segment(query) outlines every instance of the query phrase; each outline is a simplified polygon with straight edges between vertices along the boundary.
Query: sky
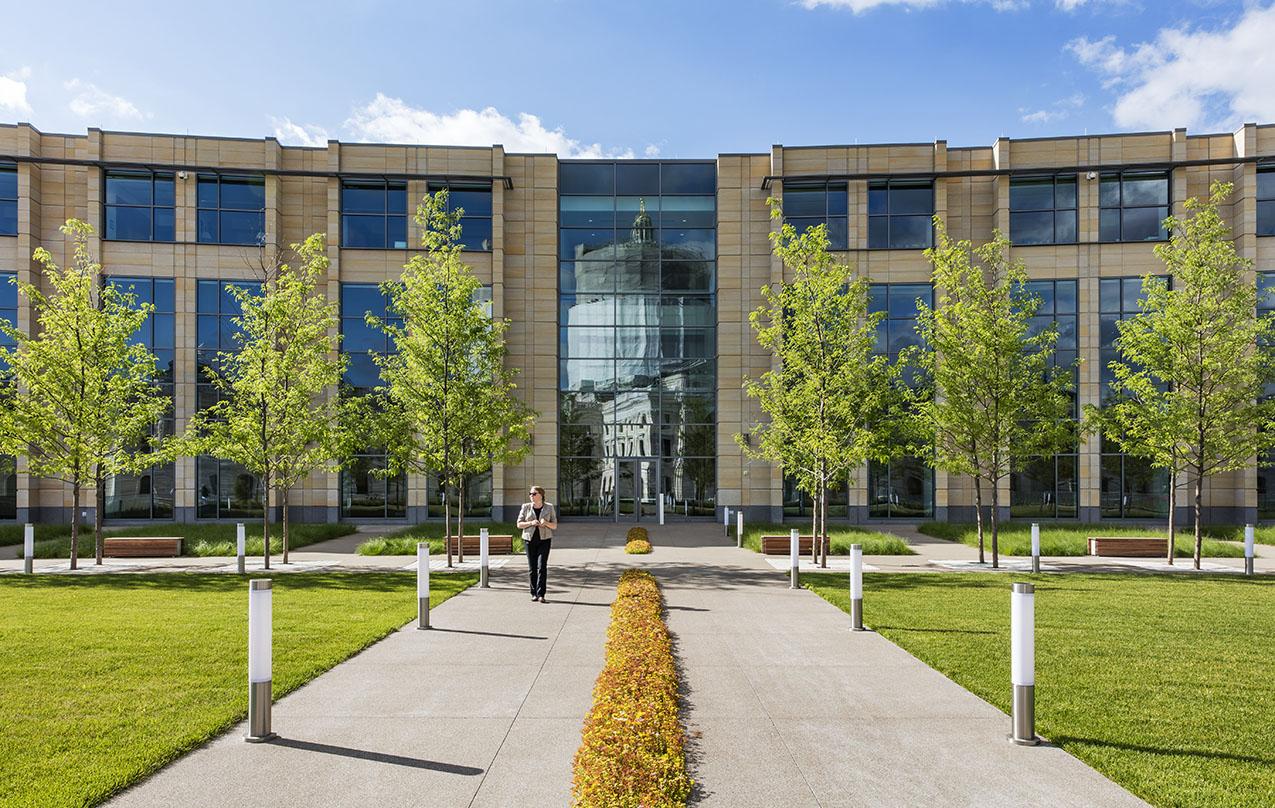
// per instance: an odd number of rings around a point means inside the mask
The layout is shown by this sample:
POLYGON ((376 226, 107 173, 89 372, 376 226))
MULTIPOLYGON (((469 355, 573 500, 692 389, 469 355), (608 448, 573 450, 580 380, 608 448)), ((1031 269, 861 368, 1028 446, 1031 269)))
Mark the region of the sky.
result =
POLYGON ((947 140, 950 146, 991 144, 995 139, 1186 128, 1196 132, 1233 131, 1241 122, 1275 122, 1275 0, 627 0, 467 0, 400 2, 347 2, 83 3, 74 0, 55 5, 21 3, 5 12, 8 35, 0 49, 0 122, 28 121, 43 131, 81 134, 89 127, 117 130, 277 138, 289 145, 322 145, 326 140, 505 146, 508 151, 554 152, 563 157, 705 158, 724 152, 765 152, 770 146, 947 140))

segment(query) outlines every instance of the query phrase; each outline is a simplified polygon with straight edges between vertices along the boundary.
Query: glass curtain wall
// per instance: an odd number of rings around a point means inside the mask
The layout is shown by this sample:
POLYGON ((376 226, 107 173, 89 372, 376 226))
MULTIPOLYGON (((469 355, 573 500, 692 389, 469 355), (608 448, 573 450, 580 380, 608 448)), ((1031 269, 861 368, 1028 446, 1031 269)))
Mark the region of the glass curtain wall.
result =
MULTIPOLYGON (((239 330, 234 320, 241 314, 240 306, 227 287, 235 286, 260 295, 261 283, 257 281, 235 281, 199 280, 197 284, 197 336, 196 359, 198 377, 196 387, 197 407, 203 409, 218 401, 219 393, 209 380, 208 369, 218 367, 218 352, 235 352, 239 347, 239 330)), ((196 516, 202 519, 235 518, 239 519, 260 518, 264 511, 265 494, 259 477, 238 463, 207 456, 196 458, 196 516)))
MULTIPOLYGON (((1259 519, 1275 519, 1275 447, 1262 454, 1257 470, 1257 510, 1259 519)), ((1275 316, 1275 272, 1257 272, 1258 314, 1266 317, 1275 316)), ((1275 395, 1275 386, 1268 385, 1265 392, 1266 396, 1275 395)), ((1267 350, 1271 350, 1272 346, 1267 345, 1267 350)))
MULTIPOLYGON (((1166 470, 1153 468, 1147 460, 1124 454, 1118 442, 1104 435, 1100 439, 1100 518, 1168 518, 1168 474, 1166 470)), ((1101 394, 1104 402, 1112 400, 1114 376, 1107 365, 1120 357, 1114 343, 1118 335, 1118 321, 1138 313, 1142 298, 1141 277, 1100 279, 1100 351, 1101 394)))
POLYGON ((559 506, 563 514, 608 517, 643 515, 663 495, 668 515, 713 515, 716 503, 716 204, 716 166, 713 162, 563 161, 559 170, 559 327, 559 506))
MULTIPOLYGON (((16 519, 17 484, 16 457, 0 454, 0 520, 9 520, 16 519)), ((14 284, 16 273, 0 272, 0 320, 4 320, 15 327, 18 321, 17 312, 17 288, 14 284)), ((9 348, 13 347, 12 341, 4 334, 0 332, 0 345, 9 348)), ((0 375, 4 374, 7 369, 4 364, 0 362, 0 375)), ((0 171, 0 191, 3 187, 3 175, 0 171)))
MULTIPOLYGON (((1078 514, 1078 446, 1073 446, 1067 453, 1026 459, 1022 467, 1011 473, 1010 490, 1010 513, 1013 518, 1075 518, 1078 514)), ((1073 367, 1077 356, 1077 282, 1073 280, 1045 280, 1028 282, 1027 292, 1040 298, 1041 304, 1031 324, 1033 334, 1040 333, 1052 323, 1056 324, 1058 337, 1050 364, 1053 369, 1073 367)), ((1070 418, 1078 418, 1078 372, 1073 368, 1070 418)))
MULTIPOLYGON (((934 510, 934 472, 924 458, 906 455, 884 463, 871 461, 868 470, 868 516, 874 518, 932 518, 934 510)), ((916 330, 918 300, 933 307, 933 289, 929 283, 916 284, 873 284, 870 289, 869 311, 885 313, 877 328, 877 351, 885 354, 894 362, 906 347, 923 344, 916 330)))
MULTIPOLYGON (((143 344, 157 357, 159 387, 170 400, 169 410, 153 429, 166 437, 174 434, 175 420, 173 407, 175 348, 175 281, 171 279, 134 277, 110 277, 106 282, 134 298, 137 305, 152 304, 155 309, 132 339, 143 344)), ((175 464, 170 462, 133 474, 117 475, 106 479, 104 517, 108 519, 170 519, 174 518, 175 464)))

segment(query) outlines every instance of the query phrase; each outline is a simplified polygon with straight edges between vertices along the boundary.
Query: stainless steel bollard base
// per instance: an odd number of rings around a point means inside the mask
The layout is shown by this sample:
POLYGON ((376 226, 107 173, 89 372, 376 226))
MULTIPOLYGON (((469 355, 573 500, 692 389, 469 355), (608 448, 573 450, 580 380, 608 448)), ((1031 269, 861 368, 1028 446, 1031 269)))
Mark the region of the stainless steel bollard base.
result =
POLYGON ((244 740, 251 743, 258 743, 268 741, 278 736, 271 731, 272 681, 250 683, 249 702, 249 733, 244 740))
POLYGON ((1040 560, 1039 556, 1032 556, 1032 573, 1040 573, 1040 560))
POLYGON ((488 566, 484 565, 480 568, 480 588, 490 588, 489 579, 489 570, 488 566))
POLYGON ((418 630, 430 629, 429 610, 429 602, 428 598, 418 598, 418 630))
POLYGON ((1246 557, 1244 567, 1245 575, 1251 576, 1255 574, 1254 563, 1254 558, 1250 557, 1246 557))
POLYGON ((1018 745, 1033 746, 1040 744, 1040 740, 1034 733, 1034 685, 1013 685, 1012 711, 1013 733, 1010 737, 1011 741, 1018 745))
POLYGON ((855 631, 864 631, 862 619, 862 599, 851 599, 851 607, 852 629, 855 631))
POLYGON ((244 574, 246 571, 246 559, 242 556, 237 556, 237 570, 239 574, 244 574))
MULTIPOLYGON (((33 557, 27 556, 24 560, 24 573, 29 574, 33 574, 33 557)), ((1251 566, 1248 574, 1251 574, 1251 566)))
POLYGON ((799 568, 796 566, 792 566, 790 572, 790 589, 800 589, 799 578, 799 568))

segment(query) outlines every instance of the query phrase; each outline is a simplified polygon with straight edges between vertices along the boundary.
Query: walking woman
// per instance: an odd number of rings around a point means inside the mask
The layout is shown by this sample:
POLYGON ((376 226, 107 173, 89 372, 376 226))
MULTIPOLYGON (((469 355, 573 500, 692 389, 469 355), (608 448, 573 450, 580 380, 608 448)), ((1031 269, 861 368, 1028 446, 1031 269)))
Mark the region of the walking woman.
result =
POLYGON ((553 534, 557 527, 556 512, 554 505, 545 501, 545 489, 540 486, 532 486, 529 492, 531 501, 522 505, 517 522, 517 527, 522 530, 522 536, 526 549, 529 567, 531 600, 547 603, 546 596, 547 563, 553 534))

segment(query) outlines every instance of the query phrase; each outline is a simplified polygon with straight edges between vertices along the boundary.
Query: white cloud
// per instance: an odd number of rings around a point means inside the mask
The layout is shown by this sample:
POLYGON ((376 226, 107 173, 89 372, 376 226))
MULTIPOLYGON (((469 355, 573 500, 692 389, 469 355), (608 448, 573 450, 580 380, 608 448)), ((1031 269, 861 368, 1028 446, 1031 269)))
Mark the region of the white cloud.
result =
POLYGON ((76 78, 64 83, 64 88, 75 94, 68 105, 69 109, 78 116, 91 119, 139 119, 144 116, 135 104, 120 96, 113 95, 92 84, 76 78))
POLYGON ((1275 38, 1275 5, 1266 8, 1252 7, 1230 27, 1213 30, 1191 30, 1188 26, 1161 29, 1154 40, 1121 48, 1112 35, 1094 41, 1081 36, 1065 46, 1083 64, 1104 77, 1104 86, 1118 93, 1112 112, 1117 124, 1124 127, 1170 128, 1176 126, 1213 129, 1231 128, 1246 120, 1275 121, 1275 57, 1270 44, 1275 38))
POLYGON ((644 156, 649 159, 658 158, 661 153, 661 146, 654 144, 648 144, 644 150, 644 156))
POLYGON ((572 158, 633 158, 633 149, 607 149, 598 143, 586 144, 568 136, 563 128, 547 129, 538 116, 519 112, 516 122, 491 106, 480 110, 462 109, 447 113, 437 113, 410 105, 401 100, 378 93, 370 103, 356 109, 344 125, 356 140, 381 142, 450 145, 502 145, 510 152, 544 152, 572 158))
POLYGON ((325 147, 329 138, 328 132, 324 128, 310 124, 296 124, 286 117, 280 118, 271 118, 275 136, 282 144, 315 147, 325 147))
POLYGON ((1064 119, 1068 117, 1072 111, 1083 107, 1086 99, 1082 93, 1077 92, 1067 97, 1056 101, 1048 107, 1036 110, 1032 110, 1025 108, 1020 108, 1021 120, 1026 123, 1033 124, 1042 124, 1064 119))
POLYGON ((27 100, 27 80, 31 74, 30 67, 24 67, 19 70, 0 76, 0 109, 18 113, 29 113, 33 110, 27 100))

